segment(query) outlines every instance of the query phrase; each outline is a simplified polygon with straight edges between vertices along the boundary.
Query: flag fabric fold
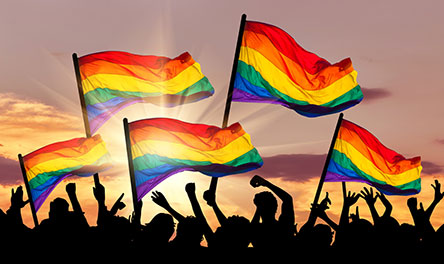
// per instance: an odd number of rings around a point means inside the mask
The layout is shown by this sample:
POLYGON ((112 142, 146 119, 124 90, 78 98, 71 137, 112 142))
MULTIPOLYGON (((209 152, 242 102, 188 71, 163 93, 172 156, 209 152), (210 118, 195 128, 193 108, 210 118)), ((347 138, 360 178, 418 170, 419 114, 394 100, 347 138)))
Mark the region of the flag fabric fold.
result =
POLYGON ((277 104, 287 107, 306 117, 315 117, 340 112, 357 104, 363 99, 362 91, 356 79, 358 74, 353 68, 350 57, 332 65, 327 61, 313 53, 306 51, 288 34, 278 27, 260 22, 246 21, 239 57, 232 100, 240 102, 257 102, 277 104))
POLYGON ((83 56, 78 59, 80 74, 91 133, 94 134, 109 118, 122 109, 134 103, 145 102, 161 106, 170 107, 201 100, 212 95, 214 90, 208 79, 203 74, 199 63, 195 62, 188 51, 173 59, 159 56, 139 55, 117 51, 106 51, 83 56))
POLYGON ((129 132, 138 200, 151 190, 162 181, 174 174, 184 171, 197 171, 209 176, 218 177, 246 172, 261 167, 264 162, 251 142, 250 136, 243 129, 238 122, 226 128, 221 128, 204 124, 193 124, 174 119, 164 118, 154 118, 136 121, 129 123, 129 132))
POLYGON ((39 209, 45 200, 55 187, 64 179, 71 176, 90 176, 101 171, 104 171, 112 166, 111 158, 104 142, 99 134, 89 138, 76 138, 69 140, 48 145, 28 154, 23 157, 27 180, 30 186, 32 199, 34 203, 36 211, 39 209))
POLYGON ((394 151, 386 147, 373 135, 363 128, 347 120, 343 120, 336 139, 331 158, 329 163, 325 180, 326 182, 339 181, 348 181, 363 182, 375 187, 384 194, 393 195, 410 195, 419 193, 421 189, 421 182, 420 173, 422 169, 420 156, 408 159, 394 151))

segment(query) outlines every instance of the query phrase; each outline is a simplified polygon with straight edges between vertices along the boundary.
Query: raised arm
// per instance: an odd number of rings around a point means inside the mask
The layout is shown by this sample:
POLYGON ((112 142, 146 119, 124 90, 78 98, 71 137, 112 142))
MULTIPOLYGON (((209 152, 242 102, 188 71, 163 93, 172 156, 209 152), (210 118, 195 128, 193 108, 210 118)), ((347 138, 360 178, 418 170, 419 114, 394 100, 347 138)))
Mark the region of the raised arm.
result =
POLYGON ((196 218, 202 226, 204 233, 205 236, 207 240, 208 244, 211 244, 213 240, 213 235, 214 235, 203 213, 199 203, 196 196, 195 189, 195 184, 193 183, 188 183, 185 188, 185 189, 190 200, 191 205, 196 218))
POLYGON ((26 201, 23 200, 23 191, 22 186, 18 186, 16 190, 12 189, 11 190, 11 203, 10 207, 7 211, 6 213, 8 217, 10 217, 13 221, 15 223, 22 226, 23 222, 21 213, 21 209, 29 202, 29 199, 26 201))
POLYGON ((94 187, 93 188, 93 193, 98 203, 98 208, 97 225, 100 226, 106 224, 108 211, 107 212, 107 208, 105 204, 105 189, 103 185, 98 182, 96 182, 94 187))
POLYGON ((331 201, 328 196, 328 192, 327 192, 325 197, 318 206, 316 212, 319 218, 320 218, 326 222, 332 229, 336 231, 338 229, 338 225, 332 220, 330 219, 326 213, 326 210, 329 209, 329 205, 331 204, 331 201))
POLYGON ((368 206, 372 216, 373 220, 374 223, 378 222, 379 218, 380 218, 377 212, 375 207, 375 203, 377 199, 377 195, 373 193, 373 188, 367 189, 365 186, 364 189, 360 192, 361 196, 366 202, 368 206))
POLYGON ((227 220, 226 216, 224 214, 220 209, 216 202, 216 198, 215 191, 207 190, 206 192, 205 190, 203 197, 206 202, 207 200, 207 204, 212 207, 219 222, 219 223, 221 226, 225 224, 227 220))
POLYGON ((76 194, 76 184, 71 182, 66 185, 66 191, 70 200, 73 210, 76 214, 77 215, 84 215, 84 213, 81 207, 77 197, 76 194))
POLYGON ((294 219, 293 199, 292 196, 282 189, 261 177, 262 176, 256 175, 251 179, 250 184, 255 188, 261 186, 265 187, 269 189, 281 199, 282 203, 282 210, 281 215, 279 219, 286 219, 290 224, 290 221, 293 226, 295 220, 294 219))
POLYGON ((393 207, 392 205, 383 193, 378 192, 377 197, 379 197, 379 198, 385 207, 385 211, 382 217, 385 218, 387 218, 391 216, 391 213, 393 209, 393 207))
POLYGON ((357 194, 353 192, 353 193, 349 191, 348 194, 344 194, 343 198, 344 198, 343 206, 340 219, 339 227, 343 227, 349 223, 349 213, 350 207, 356 203, 360 196, 357 194))
POLYGON ((153 191, 152 194, 151 199, 152 197, 153 202, 160 206, 170 213, 178 222, 183 221, 184 218, 185 220, 185 217, 172 208, 165 197, 162 193, 158 191, 153 191))
POLYGON ((430 205, 425 212, 427 217, 429 220, 437 204, 442 200, 444 196, 444 192, 441 192, 441 185, 438 180, 435 180, 435 185, 431 185, 435 192, 434 195, 434 199, 430 205))

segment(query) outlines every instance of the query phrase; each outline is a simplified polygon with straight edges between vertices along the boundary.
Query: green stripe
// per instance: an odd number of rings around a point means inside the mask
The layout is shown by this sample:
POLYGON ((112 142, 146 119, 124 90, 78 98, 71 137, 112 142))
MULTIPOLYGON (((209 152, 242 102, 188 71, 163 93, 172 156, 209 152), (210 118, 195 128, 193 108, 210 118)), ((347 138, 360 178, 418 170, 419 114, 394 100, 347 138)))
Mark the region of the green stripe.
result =
MULTIPOLYGON (((156 97, 164 94, 160 92, 154 93, 138 92, 134 92, 115 90, 108 88, 97 88, 85 94, 85 101, 86 105, 93 105, 98 103, 102 103, 108 101, 113 98, 118 97, 126 98, 147 97, 156 97)), ((213 91, 213 88, 208 79, 204 75, 204 77, 192 85, 185 89, 175 94, 176 95, 188 96, 199 92, 206 91, 213 91)))
POLYGON ((47 172, 39 174, 29 181, 29 185, 31 189, 34 189, 48 181, 50 178, 55 177, 62 175, 64 175, 75 170, 77 170, 84 166, 80 165, 78 166, 72 167, 59 170, 55 171, 47 172))
MULTIPOLYGON (((138 171, 155 168, 164 164, 178 165, 183 166, 201 166, 210 165, 213 163, 209 161, 197 161, 177 159, 165 157, 153 154, 146 154, 143 156, 138 157, 133 161, 134 169, 138 171)), ((262 159, 255 148, 235 159, 223 164, 226 165, 235 167, 240 165, 254 162, 255 163, 259 163, 263 162, 262 159)))
POLYGON ((30 188, 33 189, 43 184, 51 178, 66 174, 80 169, 85 166, 101 166, 108 163, 111 163, 111 157, 109 153, 106 153, 106 154, 102 156, 93 163, 91 164, 84 164, 68 168, 66 168, 54 171, 41 173, 37 175, 32 179, 29 182, 30 188))
MULTIPOLYGON (((369 175, 358 168, 345 154, 340 152, 337 150, 333 150, 332 158, 337 164, 346 169, 351 170, 355 172, 360 176, 365 179, 369 181, 384 185, 392 185, 382 181, 378 180, 369 175)), ((393 186, 399 189, 417 189, 419 183, 419 189, 420 187, 420 178, 418 179, 408 183, 396 186, 393 186)))
MULTIPOLYGON (((239 60, 238 65, 237 71, 242 77, 246 79, 252 84, 267 90, 271 94, 276 97, 286 101, 290 103, 301 105, 309 105, 309 102, 297 100, 287 95, 282 93, 268 83, 268 81, 252 66, 248 64, 243 61, 239 60)), ((359 85, 358 85, 346 93, 331 101, 323 104, 320 106, 330 107, 334 107, 338 105, 342 104, 351 100, 356 100, 362 98, 363 96, 361 89, 359 85)))
POLYGON ((359 85, 358 85, 346 93, 335 99, 329 102, 322 104, 321 106, 329 107, 333 107, 347 102, 353 100, 358 100, 363 98, 363 94, 359 85))

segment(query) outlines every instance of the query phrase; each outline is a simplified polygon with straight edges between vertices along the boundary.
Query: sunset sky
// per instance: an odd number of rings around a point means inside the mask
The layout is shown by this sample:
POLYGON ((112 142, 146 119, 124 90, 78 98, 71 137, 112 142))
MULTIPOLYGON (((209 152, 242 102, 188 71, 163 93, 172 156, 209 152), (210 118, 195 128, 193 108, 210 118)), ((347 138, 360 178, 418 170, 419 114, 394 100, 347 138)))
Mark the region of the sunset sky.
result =
MULTIPOLYGON (((135 104, 118 113, 99 130, 113 158, 115 166, 99 176, 106 189, 106 200, 109 209, 122 192, 127 207, 118 214, 128 217, 133 211, 122 120, 126 116, 130 121, 153 117, 170 117, 189 122, 221 126, 241 14, 246 13, 247 19, 273 24, 285 30, 304 48, 333 63, 350 56, 365 97, 360 104, 344 112, 344 117, 366 128, 388 147, 407 157, 422 156, 422 192, 416 196, 427 207, 433 199, 432 183, 436 178, 444 184, 444 119, 442 70, 444 39, 444 1, 413 1, 409 0, 375 1, 352 0, 336 1, 301 0, 297 1, 230 0, 226 1, 156 1, 142 0, 121 1, 99 0, 57 1, 53 0, 27 1, 3 0, 0 10, 0 207, 4 212, 9 208, 11 189, 24 184, 17 158, 19 152, 24 155, 50 143, 85 136, 77 87, 71 55, 76 52, 79 56, 101 51, 115 50, 147 55, 158 55, 173 58, 188 50, 216 90, 213 96, 202 101, 173 108, 163 108, 148 104, 135 104)), ((253 194, 266 189, 250 187, 249 181, 254 174, 258 174, 286 190, 293 196, 296 221, 299 227, 305 223, 319 180, 338 115, 307 118, 279 105, 243 103, 233 102, 228 123, 240 122, 265 161, 263 167, 249 173, 221 178, 218 185, 217 200, 226 215, 239 214, 251 219, 255 209, 253 202, 253 194)), ((211 208, 201 198, 211 179, 203 174, 187 172, 172 176, 157 187, 177 210, 186 215, 193 213, 184 188, 186 183, 195 182, 201 205, 212 227, 218 226, 211 208)), ((92 192, 93 178, 75 179, 79 200, 91 226, 96 224, 97 205, 92 192)), ((342 205, 341 183, 326 183, 323 190, 330 193, 332 204, 328 214, 337 221, 342 205)), ((394 208, 393 215, 402 223, 413 223, 406 204, 408 197, 389 196, 394 208)), ((48 217, 49 202, 58 197, 68 198, 65 191, 66 181, 58 185, 37 214, 40 221, 48 217)), ((144 199, 142 223, 149 222, 154 215, 164 210, 152 203, 149 193, 144 199)), ((435 210, 432 221, 436 228, 444 224, 444 201, 435 210)), ((370 213, 362 198, 357 204, 361 216, 370 219, 370 213)), ((27 205, 22 211, 26 225, 33 227, 30 209, 27 205)), ((366 185, 347 183, 348 190, 359 191, 366 185)), ((378 200, 378 209, 381 214, 383 209, 378 200)))

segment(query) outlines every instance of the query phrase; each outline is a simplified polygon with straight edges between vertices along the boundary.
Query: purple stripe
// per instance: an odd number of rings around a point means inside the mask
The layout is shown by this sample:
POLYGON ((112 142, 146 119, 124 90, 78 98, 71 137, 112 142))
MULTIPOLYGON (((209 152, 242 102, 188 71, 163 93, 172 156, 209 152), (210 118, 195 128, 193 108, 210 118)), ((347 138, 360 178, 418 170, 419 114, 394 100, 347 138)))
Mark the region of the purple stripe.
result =
POLYGON ((234 88, 232 100, 239 102, 248 102, 252 103, 257 102, 265 103, 278 104, 294 110, 299 113, 305 116, 312 117, 340 112, 357 104, 363 99, 351 100, 336 106, 332 107, 328 107, 316 105, 308 104, 310 105, 301 105, 279 100, 274 100, 267 98, 257 96, 236 88, 234 88))
POLYGON ((68 174, 59 178, 55 183, 50 186, 44 191, 40 194, 40 196, 35 199, 34 202, 35 211, 37 212, 49 195, 53 190, 61 181, 67 177, 72 176, 71 172, 70 174, 68 174))
POLYGON ((93 134, 107 121, 116 113, 120 111, 120 110, 133 104, 143 102, 143 98, 134 98, 134 99, 126 101, 112 108, 109 108, 109 111, 103 113, 97 116, 90 120, 89 121, 91 134, 93 134))
POLYGON ((341 175, 328 171, 325 178, 325 182, 360 182, 365 183, 376 188, 380 191, 385 194, 394 195, 408 195, 417 194, 419 191, 415 189, 407 189, 403 190, 391 185, 383 184, 381 184, 367 180, 363 179, 358 179, 353 177, 349 177, 344 175, 341 175))

